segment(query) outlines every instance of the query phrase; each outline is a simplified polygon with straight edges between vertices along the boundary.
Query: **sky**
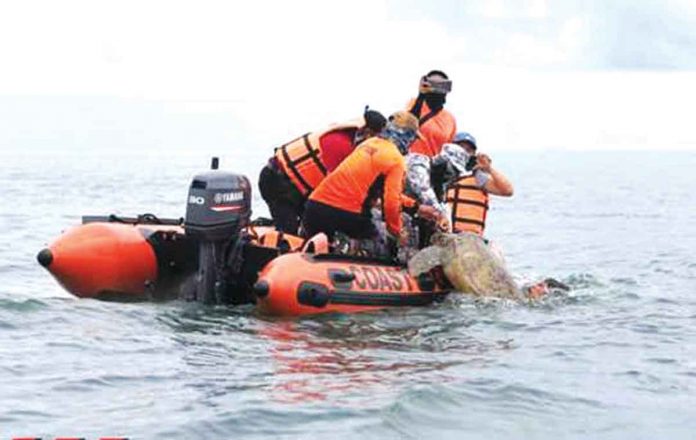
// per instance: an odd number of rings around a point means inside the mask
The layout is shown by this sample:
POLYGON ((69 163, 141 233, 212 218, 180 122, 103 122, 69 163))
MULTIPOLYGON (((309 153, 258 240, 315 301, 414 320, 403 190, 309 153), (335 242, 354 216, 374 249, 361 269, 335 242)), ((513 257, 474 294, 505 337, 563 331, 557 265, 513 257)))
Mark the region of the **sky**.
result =
POLYGON ((279 1, 76 0, 46 1, 0 1, 0 148, 45 149, 59 145, 64 149, 175 150, 197 149, 235 151, 269 156, 273 147, 305 132, 359 116, 366 104, 387 114, 400 108, 416 93, 419 77, 431 69, 445 70, 454 82, 447 106, 455 115, 459 128, 475 134, 483 150, 607 149, 663 149, 696 150, 696 130, 691 129, 696 108, 696 0, 483 0, 477 1, 423 0, 279 1))

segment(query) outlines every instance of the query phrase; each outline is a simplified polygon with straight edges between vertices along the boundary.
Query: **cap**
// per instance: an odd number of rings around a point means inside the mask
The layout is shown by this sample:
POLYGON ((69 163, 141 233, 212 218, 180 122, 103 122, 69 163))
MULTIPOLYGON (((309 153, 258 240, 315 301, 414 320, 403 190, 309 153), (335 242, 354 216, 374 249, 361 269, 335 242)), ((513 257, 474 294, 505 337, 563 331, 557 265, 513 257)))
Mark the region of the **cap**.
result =
POLYGON ((453 143, 458 144, 462 142, 466 142, 470 144, 473 148, 475 151, 477 148, 476 139, 470 134, 466 132, 457 132, 453 139, 453 143))
POLYGON ((448 143, 443 145, 439 154, 433 158, 433 163, 444 162, 451 164, 457 171, 461 175, 467 171, 467 164, 472 156, 461 146, 453 143, 448 143))
POLYGON ((365 126, 374 132, 379 132, 385 127, 387 120, 379 111, 369 109, 369 106, 366 106, 364 112, 363 117, 365 121, 365 126))
POLYGON ((395 127, 404 130, 415 132, 416 136, 422 139, 422 134, 418 131, 419 123, 418 119, 414 115, 407 111, 398 111, 389 116, 389 122, 395 127))

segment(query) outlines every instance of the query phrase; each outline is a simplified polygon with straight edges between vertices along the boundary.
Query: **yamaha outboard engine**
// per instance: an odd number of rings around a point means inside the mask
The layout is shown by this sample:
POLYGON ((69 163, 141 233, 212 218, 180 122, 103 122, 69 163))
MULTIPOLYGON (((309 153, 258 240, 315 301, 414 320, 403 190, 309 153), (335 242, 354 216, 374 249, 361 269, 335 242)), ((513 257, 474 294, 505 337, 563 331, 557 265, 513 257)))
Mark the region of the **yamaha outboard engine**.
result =
POLYGON ((194 176, 190 187, 184 226, 186 233, 199 243, 199 253, 198 270, 195 277, 195 288, 192 299, 209 304, 229 302, 225 297, 227 289, 224 272, 228 253, 233 249, 239 238, 241 230, 248 224, 251 213, 251 189, 248 179, 244 176, 218 170, 218 158, 212 158, 211 171, 194 176))

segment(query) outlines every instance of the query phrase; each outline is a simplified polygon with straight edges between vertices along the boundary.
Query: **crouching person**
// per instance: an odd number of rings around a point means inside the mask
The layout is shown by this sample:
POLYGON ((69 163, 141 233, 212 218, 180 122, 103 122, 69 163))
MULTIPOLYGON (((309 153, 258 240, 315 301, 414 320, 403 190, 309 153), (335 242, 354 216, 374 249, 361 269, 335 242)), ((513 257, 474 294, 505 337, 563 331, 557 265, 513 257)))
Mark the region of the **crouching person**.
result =
POLYGON ((306 205, 303 222, 304 231, 307 237, 323 232, 332 240, 340 233, 352 239, 377 240, 380 234, 373 221, 372 209, 380 199, 389 242, 393 244, 405 239, 402 232, 401 197, 406 169, 405 155, 410 145, 418 136, 418 120, 408 112, 401 111, 393 114, 380 134, 363 142, 330 174, 325 178, 311 194, 306 205))
POLYGON ((360 142, 380 132, 386 123, 386 119, 381 113, 366 108, 363 118, 342 124, 333 125, 323 130, 306 134, 276 149, 274 155, 262 170, 259 177, 259 188, 262 197, 267 204, 277 229, 285 233, 297 234, 307 198, 329 172, 333 171, 354 149, 360 142))

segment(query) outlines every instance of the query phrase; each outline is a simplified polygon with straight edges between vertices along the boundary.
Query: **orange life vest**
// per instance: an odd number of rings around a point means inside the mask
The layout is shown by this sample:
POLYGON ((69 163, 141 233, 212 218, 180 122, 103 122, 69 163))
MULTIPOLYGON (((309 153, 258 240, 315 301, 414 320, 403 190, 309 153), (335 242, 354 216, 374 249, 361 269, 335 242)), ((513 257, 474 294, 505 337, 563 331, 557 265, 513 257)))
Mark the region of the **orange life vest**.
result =
POLYGON ((300 237, 291 234, 287 234, 276 230, 270 230, 264 232, 258 236, 257 244, 264 247, 279 249, 283 253, 299 250, 304 244, 304 240, 300 237))
POLYGON ((488 209, 488 196, 487 192, 478 186, 474 175, 469 175, 461 178, 453 184, 448 187, 446 194, 446 201, 451 210, 452 215, 451 219, 453 232, 471 232, 482 236, 485 228, 485 222, 488 209))
POLYGON ((323 131, 308 133, 276 149, 275 157, 282 171, 286 174, 302 195, 307 196, 322 181, 327 174, 327 170, 322 158, 322 150, 320 140, 322 136, 333 131, 348 129, 361 129, 364 125, 364 121, 360 119, 342 124, 333 125, 323 131))

